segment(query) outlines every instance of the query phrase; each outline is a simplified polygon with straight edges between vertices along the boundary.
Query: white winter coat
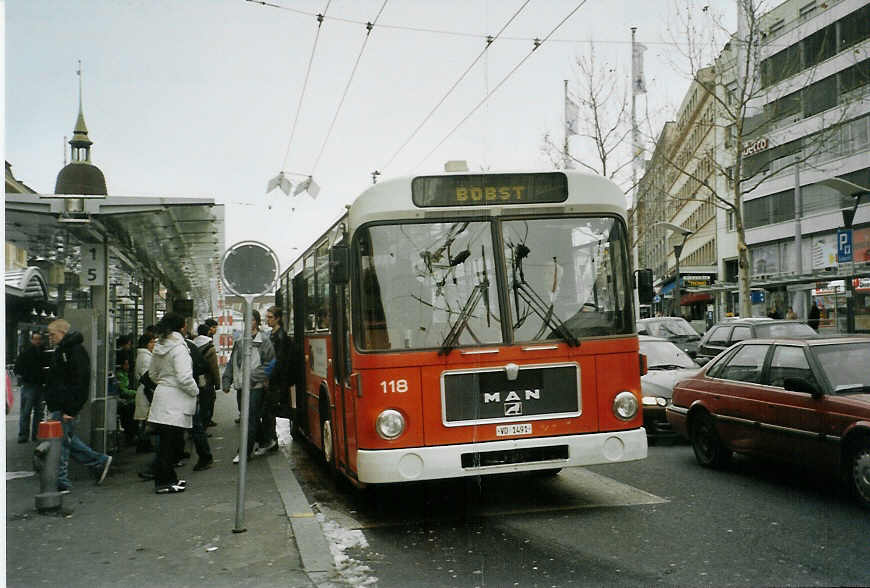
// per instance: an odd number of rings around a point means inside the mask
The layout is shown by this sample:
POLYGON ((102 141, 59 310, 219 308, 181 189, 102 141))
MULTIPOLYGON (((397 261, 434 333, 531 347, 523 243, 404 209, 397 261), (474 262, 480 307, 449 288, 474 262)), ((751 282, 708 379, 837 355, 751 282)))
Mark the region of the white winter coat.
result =
POLYGON ((146 348, 138 348, 135 364, 134 377, 134 382, 138 384, 136 390, 134 420, 147 420, 150 404, 144 392, 144 386, 139 381, 143 373, 148 372, 152 359, 152 353, 146 348))
POLYGON ((157 340, 154 347, 149 372, 151 378, 157 384, 148 418, 148 422, 170 425, 183 428, 191 428, 199 390, 192 373, 192 362, 188 348, 182 335, 174 331, 168 337, 157 340))

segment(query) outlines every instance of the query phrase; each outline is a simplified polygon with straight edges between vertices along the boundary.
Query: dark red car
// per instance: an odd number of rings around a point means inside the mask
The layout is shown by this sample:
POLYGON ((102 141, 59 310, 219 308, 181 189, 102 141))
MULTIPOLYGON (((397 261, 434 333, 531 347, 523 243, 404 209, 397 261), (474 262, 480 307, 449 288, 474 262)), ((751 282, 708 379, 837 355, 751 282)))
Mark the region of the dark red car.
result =
POLYGON ((870 338, 844 337, 808 340, 786 339, 757 339, 740 342, 719 355, 695 376, 679 382, 674 389, 672 403, 667 409, 667 418, 673 428, 691 441, 697 461, 704 467, 720 467, 726 464, 734 451, 824 467, 834 466, 841 473, 858 500, 866 507, 870 507, 870 338))

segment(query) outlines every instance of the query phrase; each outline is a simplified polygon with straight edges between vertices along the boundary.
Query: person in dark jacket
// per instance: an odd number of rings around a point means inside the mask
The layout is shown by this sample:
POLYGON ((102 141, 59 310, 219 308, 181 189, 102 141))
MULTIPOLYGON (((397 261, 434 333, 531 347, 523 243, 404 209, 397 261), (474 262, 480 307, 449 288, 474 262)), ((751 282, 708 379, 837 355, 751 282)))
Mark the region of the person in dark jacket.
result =
POLYGON ((818 306, 818 302, 814 300, 812 307, 809 312, 807 324, 815 330, 818 331, 819 327, 821 314, 818 306))
POLYGON ((42 402, 43 402, 46 361, 42 333, 34 332, 31 336, 30 344, 21 352, 16 360, 14 369, 19 378, 20 384, 20 413, 18 439, 18 443, 26 443, 31 436, 33 441, 37 440, 38 427, 42 414, 42 402))
POLYGON ((270 339, 274 352, 274 366, 269 374, 267 388, 264 399, 263 408, 262 426, 259 432, 258 442, 260 446, 260 454, 278 450, 278 446, 276 426, 276 417, 281 411, 281 403, 289 403, 291 379, 291 342, 283 328, 282 319, 282 310, 277 306, 272 306, 266 310, 266 321, 271 330, 270 339))
POLYGON ((55 347, 48 373, 45 399, 48 409, 52 414, 52 419, 62 421, 63 441, 58 473, 58 490, 67 491, 72 489, 68 474, 68 462, 70 457, 93 470, 98 485, 104 481, 112 461, 112 457, 95 451, 85 444, 74 432, 79 413, 88 399, 90 380, 90 360, 87 352, 82 344, 83 336, 79 333, 70 329, 70 324, 62 319, 57 319, 48 325, 49 340, 55 347))

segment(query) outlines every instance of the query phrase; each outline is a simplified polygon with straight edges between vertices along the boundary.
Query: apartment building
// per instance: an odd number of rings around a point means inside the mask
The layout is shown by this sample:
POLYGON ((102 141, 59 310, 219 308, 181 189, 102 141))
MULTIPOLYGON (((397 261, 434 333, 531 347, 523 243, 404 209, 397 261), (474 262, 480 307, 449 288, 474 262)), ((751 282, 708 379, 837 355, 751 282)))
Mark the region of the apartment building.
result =
MULTIPOLYGON (((838 262, 837 231, 845 226, 841 209, 853 209, 856 199, 820 182, 837 176, 868 188, 870 181, 870 0, 787 0, 763 16, 760 55, 756 68, 761 91, 756 93, 753 133, 743 137, 743 220, 750 254, 753 315, 784 314, 790 307, 803 319, 813 303, 823 308, 823 323, 828 330, 870 330, 870 195, 865 196, 855 215, 852 236, 853 262, 838 262), (846 325, 850 300, 855 324, 846 325)), ((711 69, 701 70, 686 94, 675 121, 665 125, 638 190, 638 254, 641 267, 653 267, 660 289, 658 310, 699 319, 709 311, 715 319, 738 312, 736 223, 733 210, 705 202, 705 189, 698 189, 697 179, 705 178, 718 194, 729 197, 728 178, 734 164, 734 133, 723 107, 736 93, 735 47, 728 43, 711 69), (682 240, 655 223, 664 221, 691 230, 680 259, 683 292, 678 310, 673 301, 675 262, 673 246, 682 240), (713 87, 721 102, 714 99, 706 89, 713 87)))

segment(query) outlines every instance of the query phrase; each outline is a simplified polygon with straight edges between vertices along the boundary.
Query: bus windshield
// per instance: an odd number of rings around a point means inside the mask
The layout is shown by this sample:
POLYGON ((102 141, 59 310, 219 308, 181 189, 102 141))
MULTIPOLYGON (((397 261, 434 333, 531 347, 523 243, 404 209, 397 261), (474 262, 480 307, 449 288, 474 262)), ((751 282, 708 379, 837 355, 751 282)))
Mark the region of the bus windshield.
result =
POLYGON ((575 346, 581 337, 631 333, 630 311, 626 279, 628 269, 622 225, 612 218, 559 218, 502 221, 447 221, 364 226, 355 236, 360 271, 357 346, 365 350, 388 350, 438 348, 446 352, 457 346, 502 344, 508 336, 516 342, 563 340, 575 346), (499 257, 495 256, 494 237, 505 246, 499 257), (509 308, 501 308, 500 299, 508 302, 509 308), (495 269, 498 262, 504 263, 500 272, 495 269))
POLYGON ((509 284, 508 296, 512 311, 513 340, 521 342, 563 338, 571 342, 571 338, 612 335, 630 332, 630 313, 626 280, 627 269, 626 246, 621 223, 611 218, 560 218, 508 221, 503 224, 504 257, 509 284))

